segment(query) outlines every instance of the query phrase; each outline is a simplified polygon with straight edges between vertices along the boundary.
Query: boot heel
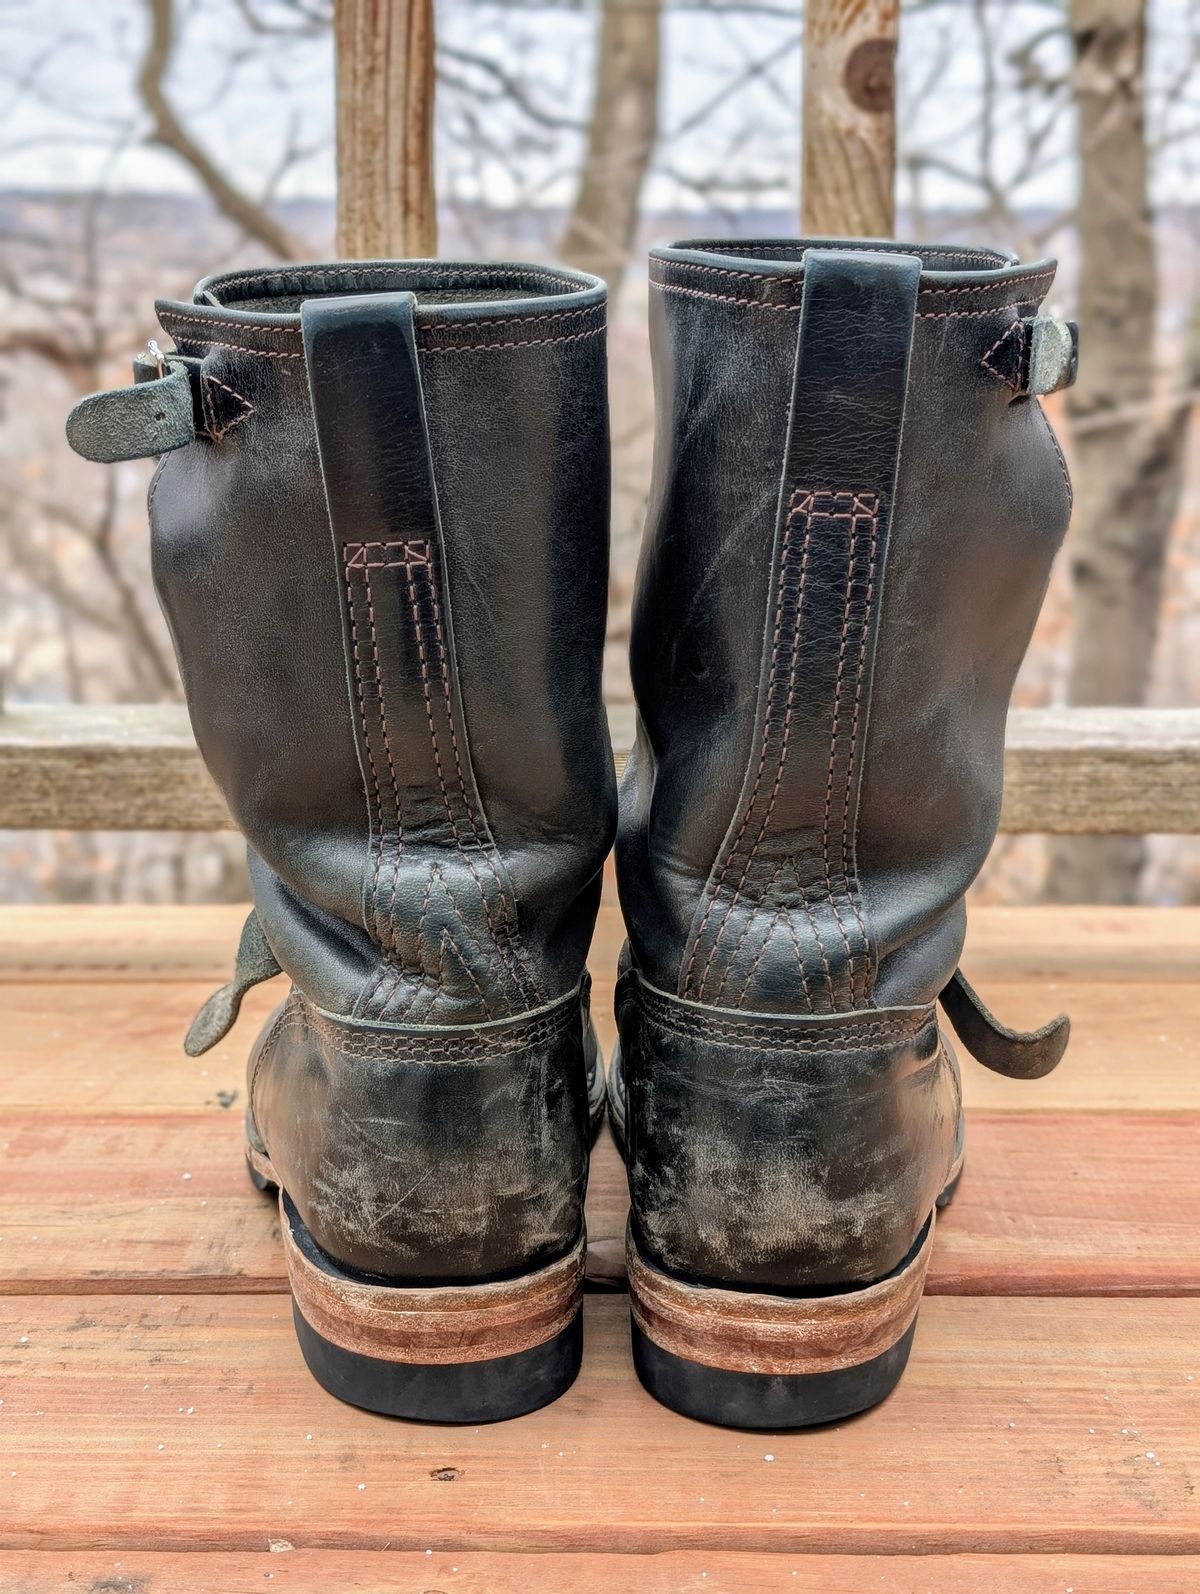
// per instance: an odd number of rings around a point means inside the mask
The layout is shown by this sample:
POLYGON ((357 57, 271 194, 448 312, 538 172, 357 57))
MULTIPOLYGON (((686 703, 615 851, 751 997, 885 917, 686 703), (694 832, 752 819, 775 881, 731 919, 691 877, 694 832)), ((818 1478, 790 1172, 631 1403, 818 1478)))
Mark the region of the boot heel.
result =
POLYGON ((280 1212, 296 1330, 307 1365, 325 1389, 348 1403, 392 1416, 443 1423, 480 1423, 513 1417, 538 1408, 562 1394, 577 1377, 582 1355, 582 1294, 585 1242, 582 1236, 568 1256, 524 1277, 475 1285, 403 1286, 367 1281, 344 1272, 317 1248, 285 1191, 280 1193, 280 1212))
POLYGON ((908 1359, 932 1244, 932 1214, 910 1252, 892 1273, 873 1284, 825 1295, 751 1292, 692 1284, 665 1273, 645 1257, 630 1229, 627 1239, 633 1357, 641 1382, 656 1399, 682 1414, 724 1426, 772 1430, 802 1428, 851 1416, 883 1400, 899 1381, 908 1359))
POLYGON ((416 1287, 391 1285, 355 1276, 338 1267, 316 1245, 279 1181, 268 1157, 249 1140, 246 1150, 249 1179, 259 1191, 279 1191, 280 1218, 298 1341, 307 1366, 325 1390, 347 1403, 388 1415, 421 1421, 478 1424, 521 1415, 553 1401, 574 1383, 582 1359, 582 1295, 586 1242, 583 1234, 567 1257, 523 1277, 478 1285, 416 1287))

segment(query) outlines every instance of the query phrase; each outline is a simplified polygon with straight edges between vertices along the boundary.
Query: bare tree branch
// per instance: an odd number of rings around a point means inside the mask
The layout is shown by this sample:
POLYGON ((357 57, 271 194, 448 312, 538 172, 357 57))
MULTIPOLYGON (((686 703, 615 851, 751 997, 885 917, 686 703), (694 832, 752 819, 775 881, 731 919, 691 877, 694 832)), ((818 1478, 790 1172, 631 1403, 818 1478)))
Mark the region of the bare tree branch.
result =
POLYGON ((214 162, 189 133, 168 97, 166 83, 175 41, 175 17, 173 0, 147 0, 150 29, 138 77, 138 88, 152 122, 151 140, 172 151, 190 168, 221 214, 282 259, 296 259, 306 252, 298 240, 262 206, 239 189, 214 162))

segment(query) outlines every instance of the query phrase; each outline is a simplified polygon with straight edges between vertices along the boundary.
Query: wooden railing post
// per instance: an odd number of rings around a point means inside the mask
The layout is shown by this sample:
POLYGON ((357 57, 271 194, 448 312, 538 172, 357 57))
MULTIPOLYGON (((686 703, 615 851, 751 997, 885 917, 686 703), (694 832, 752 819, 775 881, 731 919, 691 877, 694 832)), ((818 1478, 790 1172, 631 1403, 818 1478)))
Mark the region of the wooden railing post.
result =
POLYGON ((342 259, 436 255, 437 238, 433 164, 434 50, 433 0, 335 0, 335 28, 337 115, 337 250, 342 259))
POLYGON ((899 18, 899 0, 806 0, 804 34, 802 227, 807 236, 891 237, 895 226, 895 63, 899 18))

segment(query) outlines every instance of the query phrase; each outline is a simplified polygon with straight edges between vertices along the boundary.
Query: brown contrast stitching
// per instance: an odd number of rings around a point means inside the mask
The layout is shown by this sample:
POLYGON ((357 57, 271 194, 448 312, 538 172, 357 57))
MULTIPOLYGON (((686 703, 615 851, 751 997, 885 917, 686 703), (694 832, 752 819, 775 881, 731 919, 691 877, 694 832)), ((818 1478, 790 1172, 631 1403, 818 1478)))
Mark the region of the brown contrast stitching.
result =
POLYGON ((978 318, 997 315, 1007 311, 1019 310, 1023 304, 1037 304, 1039 298, 1035 296, 1024 300, 977 309, 942 311, 918 311, 916 319, 978 318))
MULTIPOLYGON (((449 935, 449 931, 443 928, 441 945, 443 957, 447 940, 460 965, 476 991, 484 1011, 488 1018, 496 1017, 494 1011, 467 962, 462 950, 449 935)), ((469 939, 478 943, 463 915, 458 903, 443 878, 442 885, 455 915, 469 939)))
POLYGON ((820 1035, 805 1034, 796 1027, 728 1016, 717 1017, 713 1008, 697 1015, 663 995, 639 985, 635 998, 649 1022, 685 1035, 768 1050, 810 1052, 862 1050, 885 1042, 915 1038, 936 1020, 932 1007, 886 1019, 873 1018, 870 1023, 834 1023, 823 1027, 820 1035))
POLYGON ((273 1042, 284 1031, 302 1027, 345 1054, 367 1060, 430 1062, 455 1061, 488 1061, 499 1055, 508 1055, 550 1042, 579 1022, 580 1003, 576 992, 536 1019, 518 1019, 508 1026, 499 1026, 479 1035, 477 1026, 461 1026, 462 1033, 406 1031, 399 1029, 362 1029, 337 1023, 309 1006, 298 993, 293 994, 267 1039, 273 1042))
MULTIPOLYGON (((416 930, 415 943, 417 955, 421 960, 421 976, 410 995, 400 1017, 409 1018, 418 993, 428 978, 423 959, 424 936, 434 881, 434 872, 430 871, 422 897, 421 910, 416 930)), ((378 1015, 379 1022, 387 1016, 389 1008, 399 993, 406 970, 398 966, 385 997, 381 1000, 378 1015)), ((436 992, 430 1010, 436 1001, 436 992)))
MULTIPOLYGON (((371 893, 372 913, 378 934, 379 930, 379 909, 378 900, 384 829, 382 794, 370 738, 355 600, 351 571, 353 567, 347 546, 343 551, 344 565, 356 694, 364 743, 371 779, 371 793, 373 797, 378 827, 378 841, 375 847, 375 861, 371 893)), ((377 976, 367 999, 374 995, 381 976, 377 976)), ((374 635, 372 641, 374 659, 379 660, 374 635)))
POLYGON ((1069 514, 1073 509, 1074 491, 1065 456, 1055 431, 1039 399, 1035 398, 1035 407, 1056 454, 1067 497, 1069 514))
MULTIPOLYGON (((863 970, 863 1001, 868 995, 866 987, 869 976, 870 940, 857 898, 857 882, 851 880, 850 873, 852 851, 849 824, 854 767, 858 744, 867 647, 877 570, 879 513, 878 497, 873 494, 860 494, 855 496, 855 506, 862 504, 864 513, 870 516, 867 587, 859 646, 845 789, 843 794, 840 862, 846 896, 862 936, 867 967, 863 970)), ((856 1000, 856 973, 854 959, 850 958, 851 1000, 856 1000)))
POLYGON ((693 297, 700 299, 774 311, 798 312, 802 306, 798 303, 773 303, 755 299, 712 293, 667 283, 652 278, 650 286, 658 289, 663 292, 693 297))
MULTIPOLYGON (((459 789, 476 844, 482 854, 495 882, 502 904, 515 921, 517 917, 516 902, 508 909, 508 893, 500 877, 490 846, 485 845, 467 790, 457 734, 450 687, 449 664, 437 586, 431 575, 429 582, 430 597, 435 628, 445 709, 450 735, 459 789)), ((539 984, 511 935, 506 933, 505 938, 520 969, 515 969, 518 987, 525 994, 520 968, 528 980, 530 988, 539 1000, 543 997, 539 984)), ((496 934, 489 917, 489 928, 496 934)), ((484 896, 485 912, 488 905, 484 896)))
POLYGON ((1024 358, 1025 336, 1025 324, 1023 319, 1019 318, 1013 320, 981 357, 980 364, 993 378, 1001 382, 1015 392, 1020 392, 1020 382, 1001 370, 992 362, 992 358, 1012 337, 1016 332, 1019 344, 1017 357, 1019 373, 1024 358))
POLYGON ((169 328, 167 329, 179 344, 202 345, 211 348, 219 348, 247 355, 269 359, 286 360, 302 360, 304 356, 301 351, 264 350, 242 345, 189 335, 178 335, 169 328))
POLYGON ((191 315, 171 310, 164 310, 159 317, 165 327, 170 322, 229 330, 245 333, 250 332, 258 335, 296 339, 302 335, 299 327, 268 326, 257 322, 230 321, 207 316, 191 315))
MULTIPOLYGON (((441 751, 433 714, 429 658, 423 630, 415 574, 416 569, 425 569, 433 605, 443 676, 443 687, 458 771, 462 799, 475 834, 476 846, 483 847, 466 792, 455 733, 440 616, 436 601, 434 582, 429 567, 429 545, 425 544, 426 558, 406 560, 408 593, 418 651, 427 721, 440 791, 457 850, 465 862, 479 893, 488 929, 499 956, 513 978, 524 999, 528 999, 520 974, 506 957, 482 881, 463 839, 451 802, 442 762, 441 751)), ((504 893, 493 860, 487 855, 487 859, 504 901, 504 893)))
POLYGON ((464 345, 452 344, 435 347, 423 347, 422 352, 427 355, 438 355, 447 353, 518 349, 569 343, 599 336, 607 330, 605 324, 588 331, 543 339, 532 339, 464 345))
MULTIPOLYGON (((697 956, 714 907, 738 853, 756 803, 763 777, 773 718, 775 688, 782 640, 783 607, 786 593, 786 582, 783 573, 786 569, 795 520, 795 494, 785 522, 780 558, 780 573, 773 624, 771 661, 768 672, 767 696, 757 767, 753 784, 741 822, 711 893, 693 943, 683 982, 684 993, 688 993, 697 956)), ((754 854, 752 849, 731 903, 724 911, 720 929, 708 956, 700 981, 698 994, 702 995, 723 929, 745 883, 754 854)), ((797 633, 806 577, 809 540, 806 536, 801 563, 797 610, 797 633)), ((797 649, 793 646, 792 680, 794 676, 797 649)))
POLYGON ((534 326, 539 327, 558 321, 588 316, 603 315, 605 307, 602 302, 576 309, 546 313, 537 312, 524 315, 499 318, 486 318, 436 322, 423 320, 417 323, 418 333, 450 331, 473 332, 484 327, 534 326))
POLYGON ((391 870, 391 893, 388 913, 389 937, 394 950, 395 946, 395 927, 394 918, 403 840, 401 817, 402 804, 387 720, 382 684, 381 668, 377 637, 376 619, 368 564, 358 567, 363 569, 364 593, 367 606, 373 672, 378 694, 378 711, 396 816, 395 852, 391 870))
POLYGON ((208 374, 202 374, 202 390, 207 394, 206 384, 217 387, 239 402, 243 407, 241 411, 222 428, 214 427, 211 402, 205 405, 207 426, 210 437, 216 440, 220 440, 256 412, 256 407, 243 395, 227 384, 208 374))
POLYGON ((354 555, 350 562, 355 569, 404 568, 410 562, 417 564, 428 564, 430 543, 419 539, 381 542, 377 541, 347 545, 347 549, 354 548, 354 555), (371 557, 371 550, 379 550, 382 557, 371 557), (396 553, 400 557, 390 557, 396 553))
MULTIPOLYGON (((825 799, 822 824, 821 853, 825 886, 846 953, 853 1001, 854 993, 854 957, 832 883, 829 847, 833 788, 840 730, 842 693, 851 615, 859 531, 860 505, 865 501, 856 493, 848 489, 842 494, 835 495, 835 500, 843 495, 851 499, 849 514, 850 530, 845 596, 837 661, 825 799)), ((829 519, 836 520, 848 517, 827 511, 829 519)), ((836 997, 831 983, 830 993, 831 1001, 836 1007, 836 997)))

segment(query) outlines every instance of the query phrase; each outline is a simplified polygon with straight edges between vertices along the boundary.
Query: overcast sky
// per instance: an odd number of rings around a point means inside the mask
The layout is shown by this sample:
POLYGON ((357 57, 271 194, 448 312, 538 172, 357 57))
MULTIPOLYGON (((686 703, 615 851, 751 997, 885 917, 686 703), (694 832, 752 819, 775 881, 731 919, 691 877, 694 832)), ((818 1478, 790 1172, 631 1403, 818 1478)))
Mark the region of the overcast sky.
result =
MULTIPOLYGON (((195 184, 174 156, 145 146, 134 84, 145 24, 143 0, 0 0, 0 187, 85 188, 96 183, 147 191, 187 192, 195 184)), ((699 185, 722 173, 725 187, 703 193, 707 202, 795 205, 798 186, 799 22, 783 0, 767 0, 752 14, 679 6, 666 11, 662 138, 644 202, 652 209, 702 203, 699 185), (736 88, 755 64, 763 69, 736 88)), ((252 191, 268 184, 290 136, 311 152, 289 172, 282 192, 318 198, 333 193, 331 40, 267 41, 250 35, 231 0, 181 0, 181 36, 171 90, 194 135, 252 191)), ((594 8, 558 9, 440 0, 436 17, 448 72, 479 88, 487 81, 455 51, 489 56, 521 79, 532 102, 552 117, 581 123, 587 115, 596 24, 594 8)), ((441 192, 500 203, 562 203, 571 197, 582 139, 573 127, 557 129, 448 85, 440 94, 438 156, 441 192), (474 116, 494 148, 486 151, 471 126, 474 116)), ((970 170, 977 167, 984 51, 971 0, 944 0, 906 15, 901 45, 901 152, 923 149, 970 170)), ((1177 138, 1181 130, 1200 123, 1200 89, 1184 52, 1199 24, 1196 0, 1153 0, 1152 76, 1157 104, 1177 78, 1175 104, 1160 131, 1176 137, 1155 171, 1160 202, 1197 202, 1196 141, 1177 138)), ((1059 3, 1010 0, 992 7, 996 36, 990 58, 1002 81, 1012 80, 1007 58, 1024 41, 1040 37, 1036 59, 1046 73, 1061 73, 1069 60, 1059 3)), ((1018 206, 1066 207, 1072 200, 1074 176, 1069 115, 1063 115, 1013 197, 1018 206)), ((1023 161, 1027 130, 1020 118, 1040 105, 1002 103, 996 134, 997 163, 1007 180, 1023 161)), ((967 205, 976 200, 953 175, 931 168, 922 181, 926 205, 967 205)), ((258 0, 264 14, 277 1, 258 0)))

